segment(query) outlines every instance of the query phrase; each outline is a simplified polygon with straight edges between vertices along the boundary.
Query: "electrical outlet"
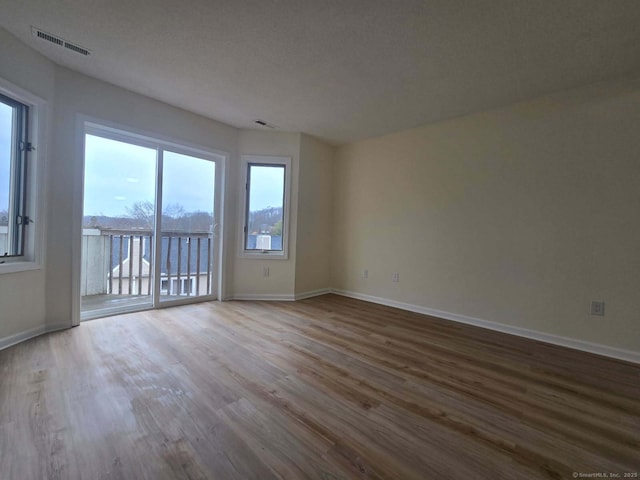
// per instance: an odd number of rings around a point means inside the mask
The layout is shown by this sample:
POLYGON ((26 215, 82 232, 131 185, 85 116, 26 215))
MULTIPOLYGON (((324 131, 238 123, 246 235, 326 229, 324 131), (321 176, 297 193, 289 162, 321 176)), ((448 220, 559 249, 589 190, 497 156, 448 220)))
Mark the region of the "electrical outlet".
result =
POLYGON ((590 309, 590 313, 591 315, 600 316, 604 316, 605 305, 605 301, 592 301, 591 304, 590 309))
POLYGON ((362 279, 368 279, 368 269, 364 269, 362 272, 362 279))
POLYGON ((399 283, 400 280, 399 273, 395 272, 397 273, 393 273, 392 280, 392 282, 397 283, 399 283))
POLYGON ((264 267, 263 270, 263 277, 267 278, 268 276, 269 278, 269 267, 264 267))

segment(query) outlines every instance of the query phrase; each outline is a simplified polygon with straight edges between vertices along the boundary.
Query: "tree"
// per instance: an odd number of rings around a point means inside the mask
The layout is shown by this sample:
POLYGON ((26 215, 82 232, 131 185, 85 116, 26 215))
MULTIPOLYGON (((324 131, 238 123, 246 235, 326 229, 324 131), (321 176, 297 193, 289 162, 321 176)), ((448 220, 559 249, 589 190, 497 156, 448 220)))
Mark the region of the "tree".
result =
POLYGON ((147 201, 142 201, 140 202, 135 202, 131 207, 126 207, 127 215, 131 218, 135 219, 139 225, 135 225, 139 228, 143 228, 152 229, 154 224, 155 214, 155 207, 153 202, 147 201))
MULTIPOLYGON (((174 203, 165 206, 162 215, 162 229, 166 231, 175 231, 201 233, 207 233, 213 228, 214 220, 212 213, 199 211, 186 212, 183 206, 178 203, 174 203)), ((116 223, 123 225, 119 228, 139 228, 152 229, 155 222, 155 211, 153 202, 144 201, 146 202, 137 202, 126 209, 129 222, 124 222, 122 218, 116 223)))
POLYGON ((273 229, 279 221, 281 222, 283 211, 282 207, 268 207, 261 210, 249 212, 248 228, 251 233, 263 233, 271 232, 273 235, 273 229))
POLYGON ((183 230, 188 230, 185 226, 185 219, 187 216, 183 207, 177 203, 166 205, 163 209, 162 220, 162 226, 163 230, 171 230, 176 231, 183 230))
POLYGON ((276 236, 281 236, 282 234, 282 219, 280 219, 272 226, 271 231, 271 235, 276 236))

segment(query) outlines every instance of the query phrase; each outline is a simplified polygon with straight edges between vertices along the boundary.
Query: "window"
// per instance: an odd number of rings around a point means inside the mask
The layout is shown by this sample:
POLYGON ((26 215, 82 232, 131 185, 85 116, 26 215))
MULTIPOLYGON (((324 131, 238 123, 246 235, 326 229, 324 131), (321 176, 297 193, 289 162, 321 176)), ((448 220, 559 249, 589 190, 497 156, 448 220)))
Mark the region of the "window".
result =
POLYGON ((28 138, 28 123, 29 107, 22 103, 4 94, 0 94, 0 256, 3 263, 13 257, 23 257, 25 253, 26 228, 31 221, 27 208, 27 155, 31 148, 28 138))
POLYGON ((287 220, 289 171, 290 161, 287 157, 270 157, 251 156, 243 158, 246 166, 244 233, 243 238, 243 252, 246 254, 286 256, 286 244, 288 224, 287 220))
POLYGON ((180 278, 180 290, 178 287, 178 278, 172 278, 171 281, 167 278, 161 278, 161 294, 168 295, 192 295, 196 294, 196 289, 195 278, 180 278), (169 284, 171 287, 169 290, 169 284))
POLYGON ((36 269, 40 268, 43 256, 44 232, 40 225, 44 206, 41 194, 43 190, 43 164, 46 153, 45 129, 47 114, 46 102, 27 91, 5 80, 0 77, 0 274, 36 269), (33 149, 30 142, 35 144, 33 149))

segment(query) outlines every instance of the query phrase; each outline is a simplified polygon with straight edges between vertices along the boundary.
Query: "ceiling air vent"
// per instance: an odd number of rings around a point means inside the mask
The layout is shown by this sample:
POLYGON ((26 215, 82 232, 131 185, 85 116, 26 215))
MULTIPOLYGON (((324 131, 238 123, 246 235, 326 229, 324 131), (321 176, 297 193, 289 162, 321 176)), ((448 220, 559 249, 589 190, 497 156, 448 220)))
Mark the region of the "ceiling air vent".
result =
POLYGON ((63 47, 70 50, 88 57, 91 53, 91 51, 83 47, 63 39, 62 38, 32 26, 32 34, 38 38, 49 42, 58 46, 63 47))
POLYGON ((259 119, 258 119, 253 122, 264 127, 272 129, 276 128, 275 126, 264 121, 259 119))
POLYGON ((64 45, 65 47, 66 48, 86 56, 89 56, 91 52, 88 50, 80 46, 65 41, 64 45))

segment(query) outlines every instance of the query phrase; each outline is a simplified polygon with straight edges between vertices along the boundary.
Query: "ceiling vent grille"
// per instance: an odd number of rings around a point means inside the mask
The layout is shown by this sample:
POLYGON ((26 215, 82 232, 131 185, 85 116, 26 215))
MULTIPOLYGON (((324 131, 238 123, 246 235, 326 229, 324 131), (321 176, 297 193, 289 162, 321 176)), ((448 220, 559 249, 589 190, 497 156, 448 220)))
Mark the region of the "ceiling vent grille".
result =
POLYGON ((89 56, 91 52, 88 50, 80 46, 65 41, 64 45, 65 47, 66 48, 86 56, 89 56))
POLYGON ((90 56, 91 51, 81 46, 65 40, 60 37, 44 31, 38 28, 32 26, 32 34, 38 38, 49 42, 56 45, 86 56, 90 56))
POLYGON ((260 119, 257 119, 253 122, 261 126, 272 129, 276 128, 275 126, 264 121, 260 119))

